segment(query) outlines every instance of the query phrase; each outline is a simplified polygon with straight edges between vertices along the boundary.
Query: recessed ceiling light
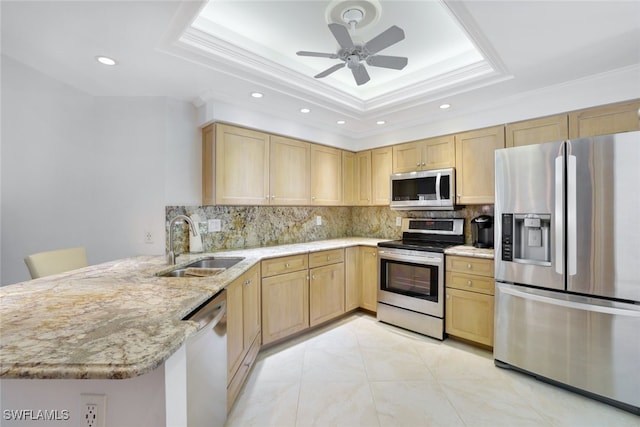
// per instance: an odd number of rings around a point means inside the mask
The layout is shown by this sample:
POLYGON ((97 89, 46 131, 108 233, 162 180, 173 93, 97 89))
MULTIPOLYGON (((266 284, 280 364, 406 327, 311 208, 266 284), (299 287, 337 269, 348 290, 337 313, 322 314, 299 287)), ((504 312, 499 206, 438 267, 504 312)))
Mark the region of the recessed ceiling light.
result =
POLYGON ((447 109, 451 107, 451 105, 447 103, 443 104, 438 107, 441 109, 447 109))
POLYGON ((109 57, 103 56, 96 56, 95 59, 100 63, 104 65, 113 66, 117 64, 117 62, 113 59, 109 57))
POLYGON ((301 113, 305 113, 305 114, 310 112, 311 110, 308 108, 301 108, 300 111, 301 113))
POLYGON ((336 123, 339 125, 343 125, 347 122, 344 120, 338 120, 336 123))
POLYGON ((380 120, 375 123, 379 125, 384 125, 386 122, 384 120, 380 120))
POLYGON ((252 92, 251 95, 252 97, 257 98, 262 98, 263 96, 263 94, 259 92, 252 92))

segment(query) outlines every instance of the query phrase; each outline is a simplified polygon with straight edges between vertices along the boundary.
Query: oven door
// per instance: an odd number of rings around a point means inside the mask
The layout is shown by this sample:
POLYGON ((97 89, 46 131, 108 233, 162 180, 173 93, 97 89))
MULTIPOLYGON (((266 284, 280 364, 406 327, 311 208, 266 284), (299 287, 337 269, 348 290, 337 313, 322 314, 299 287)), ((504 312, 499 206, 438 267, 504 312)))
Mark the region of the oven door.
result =
POLYGON ((442 254, 398 249, 379 249, 379 278, 378 301, 391 305, 429 315, 442 318, 444 313, 443 294, 444 280, 443 276, 444 266, 444 258, 442 254))

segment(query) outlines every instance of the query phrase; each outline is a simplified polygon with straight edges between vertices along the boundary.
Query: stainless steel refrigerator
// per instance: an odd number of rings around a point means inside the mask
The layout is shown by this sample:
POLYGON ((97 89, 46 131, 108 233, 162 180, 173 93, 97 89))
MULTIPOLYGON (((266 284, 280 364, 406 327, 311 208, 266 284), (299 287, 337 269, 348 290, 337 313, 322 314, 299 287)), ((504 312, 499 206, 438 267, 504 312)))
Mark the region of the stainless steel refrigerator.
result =
POLYGON ((640 131, 497 150, 495 154, 495 261, 496 295, 494 356, 496 365, 517 369, 628 410, 640 414, 640 131))

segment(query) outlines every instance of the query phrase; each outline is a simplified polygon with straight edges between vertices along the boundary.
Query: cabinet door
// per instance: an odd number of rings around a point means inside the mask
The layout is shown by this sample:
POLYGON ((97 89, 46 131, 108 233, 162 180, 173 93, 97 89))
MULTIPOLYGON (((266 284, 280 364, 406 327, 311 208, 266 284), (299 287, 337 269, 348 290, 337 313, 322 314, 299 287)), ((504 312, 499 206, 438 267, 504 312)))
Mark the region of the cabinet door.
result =
POLYGON ((372 150, 371 151, 371 167, 372 181, 371 185, 372 199, 372 205, 390 205, 390 176, 392 172, 392 147, 385 147, 372 150))
POLYGON ((447 136, 432 138, 424 140, 422 144, 421 160, 422 158, 421 168, 424 170, 429 170, 453 167, 455 164, 455 144, 453 135, 447 135, 447 136))
POLYGON ((309 324, 309 299, 308 270, 274 276, 262 279, 262 337, 263 344, 267 344, 307 328, 309 324))
POLYGON ((310 275, 309 286, 309 303, 310 309, 309 315, 310 327, 319 324, 345 313, 345 292, 344 263, 339 263, 315 268, 309 271, 310 275))
POLYGON ((310 201, 310 181, 309 177, 310 163, 310 143, 277 136, 270 136, 270 203, 274 205, 308 205, 310 201))
POLYGON ((420 141, 396 145, 392 146, 392 151, 393 165, 392 169, 393 173, 400 173, 416 171, 422 168, 421 154, 422 150, 420 141))
POLYGON ((342 205, 347 206, 353 206, 357 204, 356 189, 356 157, 355 153, 344 151, 342 153, 342 166, 343 186, 342 192, 343 194, 342 205))
POLYGON ((632 102, 603 106, 575 112, 569 113, 569 137, 574 138, 594 136, 610 134, 622 132, 640 130, 640 99, 632 102))
POLYGON ((506 147, 514 147, 565 140, 568 138, 568 114, 562 114, 553 116, 519 122, 506 125, 506 147))
POLYGON ((222 124, 216 124, 216 157, 215 161, 216 167, 215 173, 216 179, 216 203, 224 205, 261 205, 268 204, 269 184, 269 135, 264 133, 222 124))
POLYGON ((371 191, 372 178, 371 171, 371 150, 356 153, 356 184, 355 188, 357 201, 356 201, 357 205, 370 205, 372 196, 371 191))
POLYGON ((342 155, 341 150, 324 146, 313 144, 311 146, 311 205, 337 205, 341 204, 342 198, 342 155))
POLYGON ((203 206, 211 205, 215 205, 215 125, 211 124, 202 129, 202 202, 203 206))
POLYGON ((244 350, 247 351, 255 339, 259 335, 261 328, 261 315, 260 286, 260 267, 256 265, 246 272, 241 278, 243 291, 242 295, 243 299, 243 324, 244 350))
POLYGON ((495 174, 494 167, 494 150, 504 148, 504 125, 490 128, 473 131, 455 135, 456 173, 457 204, 494 204, 494 185, 495 174))
POLYGON ((360 305, 360 281, 358 265, 359 253, 359 247, 350 247, 345 249, 345 311, 349 311, 358 308, 360 305))
POLYGON ((243 276, 231 283, 227 288, 227 363, 228 373, 227 378, 229 384, 243 359, 244 342, 243 301, 243 289, 242 280, 243 276))
POLYGON ((493 347, 493 342, 494 296, 448 288, 446 290, 445 313, 445 331, 449 334, 493 347))
POLYGON ((360 267, 361 299, 361 307, 374 312, 377 311, 378 270, 378 265, 377 248, 373 247, 364 247, 360 247, 360 267))

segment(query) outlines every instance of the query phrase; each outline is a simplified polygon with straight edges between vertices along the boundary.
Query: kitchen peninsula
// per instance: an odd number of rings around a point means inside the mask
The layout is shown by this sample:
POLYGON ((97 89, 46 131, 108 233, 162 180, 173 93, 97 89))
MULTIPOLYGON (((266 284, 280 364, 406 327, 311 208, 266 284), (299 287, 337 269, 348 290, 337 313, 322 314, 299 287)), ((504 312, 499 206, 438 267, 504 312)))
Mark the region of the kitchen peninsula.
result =
POLYGON ((121 418, 123 425, 157 425, 161 417, 165 425, 175 425, 169 421, 176 399, 169 395, 181 389, 167 385, 179 364, 185 338, 197 331, 197 323, 181 320, 187 315, 263 259, 358 246, 375 246, 381 239, 346 238, 214 253, 220 257, 244 257, 243 261, 213 277, 161 277, 157 275, 211 254, 180 255, 176 266, 166 266, 164 256, 144 256, 109 262, 62 274, 7 286, 0 289, 0 344, 0 375, 3 394, 3 409, 39 405, 45 409, 55 402, 75 410, 80 393, 98 393, 110 395, 109 416, 117 412, 122 416, 135 407, 135 403, 145 399, 143 408, 154 407, 163 414, 150 421, 121 418), (130 389, 129 401, 118 408, 118 396, 129 381, 136 381, 137 388, 130 389), (54 384, 59 391, 47 389, 47 384, 54 384))

